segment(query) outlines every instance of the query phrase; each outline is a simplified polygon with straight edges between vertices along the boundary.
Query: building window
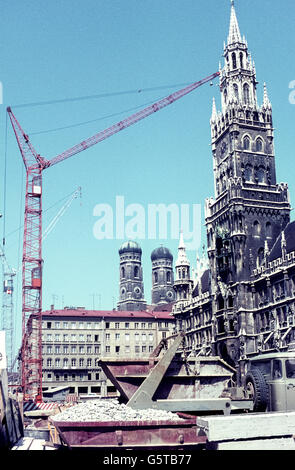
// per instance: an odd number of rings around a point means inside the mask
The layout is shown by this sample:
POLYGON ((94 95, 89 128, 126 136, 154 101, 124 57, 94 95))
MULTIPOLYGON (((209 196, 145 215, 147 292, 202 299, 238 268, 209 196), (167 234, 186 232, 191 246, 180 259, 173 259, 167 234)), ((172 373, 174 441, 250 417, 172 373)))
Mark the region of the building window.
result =
POLYGON ((60 360, 61 359, 57 358, 55 360, 55 366, 56 368, 60 368, 60 360))
POLYGON ((120 333, 116 333, 115 336, 115 340, 118 341, 120 340, 120 333))
POLYGON ((110 353, 110 346, 106 346, 106 353, 110 353))
POLYGON ((87 354, 92 354, 92 346, 87 346, 87 354))
POLYGON ((142 334, 142 341, 145 342, 146 342, 146 334, 142 334))
POLYGON ((76 351, 77 349, 75 345, 71 346, 71 352, 72 354, 76 354, 76 351))
POLYGON ((119 322, 116 322, 115 325, 115 329, 119 329, 120 327, 120 326, 119 322))
POLYGON ((72 334, 71 337, 71 341, 76 341, 77 339, 76 334, 72 334))
POLYGON ((55 347, 55 354, 60 354, 60 347, 61 346, 57 345, 55 347))
POLYGON ((91 367, 92 365, 92 359, 91 358, 87 358, 87 367, 91 367))
POLYGON ((125 341, 128 342, 129 342, 130 338, 130 335, 126 333, 125 336, 125 341))
POLYGON ((249 104, 250 102, 250 90, 249 85, 245 83, 243 87, 243 92, 244 102, 245 104, 249 104))
POLYGON ((254 236, 260 236, 261 231, 261 227, 259 222, 257 221, 256 220, 253 224, 254 234, 254 236))
POLYGON ((244 150, 249 150, 250 148, 250 138, 247 136, 246 135, 243 139, 243 146, 244 150))
POLYGON ((79 346, 79 354, 84 354, 85 350, 84 351, 84 346, 79 346))
POLYGON ((239 100, 239 91, 238 86, 237 84, 233 84, 234 95, 237 101, 239 100))
POLYGON ((135 329, 138 329, 139 327, 139 323, 135 323, 134 326, 135 329))
POLYGON ((146 351, 146 346, 142 346, 142 352, 145 353, 146 351))
POLYGON ((52 324, 50 323, 52 322, 47 322, 47 327, 46 325, 47 329, 51 329, 52 324))
POLYGON ((68 329, 68 322, 63 322, 63 327, 64 329, 68 329))
POLYGON ((55 328, 58 329, 60 328, 60 322, 55 322, 55 328))
POLYGON ((120 351, 120 346, 115 346, 115 352, 118 354, 120 351))
POLYGON ((71 329, 76 329, 76 322, 71 322, 71 329))
POLYGON ((52 365, 52 360, 53 359, 49 358, 47 360, 47 367, 51 367, 52 365))
POLYGON ((245 174, 245 181, 249 182, 253 181, 253 170, 251 165, 247 165, 245 169, 244 176, 245 174))
POLYGON ((240 66, 243 70, 244 67, 243 58, 243 54, 244 53, 240 52, 240 66))
POLYGON ((86 339, 87 342, 91 342, 91 335, 89 334, 87 334, 86 339))
POLYGON ((135 353, 138 354, 140 353, 140 346, 136 345, 138 346, 135 346, 135 353))
POLYGON ((69 340, 69 335, 68 334, 64 334, 63 337, 63 341, 68 342, 69 340))
POLYGON ((79 341, 84 341, 84 334, 79 334, 79 341))
POLYGON ((237 67, 236 55, 234 51, 232 54, 232 65, 233 69, 236 69, 237 67))
POLYGON ((129 323, 125 323, 125 329, 129 329, 129 323))
POLYGON ((262 152, 263 150, 263 142, 261 138, 257 138, 256 143, 256 151, 258 152, 262 152))
POLYGON ((153 335, 151 332, 149 335, 149 342, 153 342, 153 335))
POLYGON ((266 225, 266 237, 268 238, 272 238, 272 227, 270 222, 267 222, 266 225))
POLYGON ((85 359, 81 358, 79 360, 79 365, 80 367, 84 367, 84 360, 85 359))
POLYGON ((106 341, 109 342, 110 340, 110 334, 106 334, 106 341))
POLYGON ((134 269, 134 277, 139 277, 139 270, 138 266, 135 266, 134 269))
POLYGON ((74 367, 76 367, 76 358, 72 358, 71 362, 71 366, 74 367))

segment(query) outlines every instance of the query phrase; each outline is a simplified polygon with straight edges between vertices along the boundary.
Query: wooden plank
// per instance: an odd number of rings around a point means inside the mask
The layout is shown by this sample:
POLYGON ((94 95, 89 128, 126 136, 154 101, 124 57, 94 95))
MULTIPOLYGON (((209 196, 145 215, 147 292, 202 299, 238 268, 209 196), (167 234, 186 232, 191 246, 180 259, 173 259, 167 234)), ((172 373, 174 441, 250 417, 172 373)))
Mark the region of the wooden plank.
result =
POLYGON ((29 450, 31 445, 33 441, 33 438, 26 437, 22 437, 12 448, 12 450, 29 450))
POLYGON ((295 435, 295 412, 286 413, 282 412, 275 412, 273 413, 251 413, 244 415, 216 416, 200 417, 197 420, 197 424, 200 429, 201 434, 204 433, 208 436, 208 441, 220 441, 269 437, 291 436, 295 435))

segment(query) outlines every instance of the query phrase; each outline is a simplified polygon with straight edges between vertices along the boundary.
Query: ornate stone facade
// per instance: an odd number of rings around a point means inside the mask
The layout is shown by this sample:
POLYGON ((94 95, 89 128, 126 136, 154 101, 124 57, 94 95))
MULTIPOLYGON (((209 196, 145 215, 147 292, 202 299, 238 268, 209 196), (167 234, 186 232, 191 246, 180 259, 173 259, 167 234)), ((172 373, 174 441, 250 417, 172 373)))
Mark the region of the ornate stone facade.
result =
POLYGON ((265 350, 286 349, 295 338, 295 223, 290 223, 290 203, 287 184, 276 182, 272 109, 265 84, 263 102, 259 107, 256 91, 257 86, 255 65, 248 50, 247 40, 241 36, 234 5, 232 1, 229 35, 224 48, 224 65, 220 70, 221 111, 217 111, 215 99, 213 103, 211 122, 211 135, 215 188, 215 197, 206 200, 205 213, 209 267, 197 281, 188 300, 178 297, 173 310, 177 323, 177 329, 186 331, 186 348, 198 354, 217 354, 236 367, 248 356, 265 350))

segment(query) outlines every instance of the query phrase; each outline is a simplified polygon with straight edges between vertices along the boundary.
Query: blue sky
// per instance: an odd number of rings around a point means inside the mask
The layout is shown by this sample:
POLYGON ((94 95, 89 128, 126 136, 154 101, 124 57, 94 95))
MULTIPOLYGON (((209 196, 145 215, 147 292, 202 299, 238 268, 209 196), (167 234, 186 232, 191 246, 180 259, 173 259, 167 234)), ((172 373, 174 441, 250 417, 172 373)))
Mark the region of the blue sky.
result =
MULTIPOLYGON (((5 213, 6 255, 11 266, 18 268, 21 263, 23 206, 24 198, 24 172, 23 165, 10 124, 6 140, 6 107, 11 105, 19 121, 39 154, 49 159, 75 144, 131 114, 131 110, 157 100, 189 83, 199 80, 218 70, 229 26, 230 0, 32 0, 31 0, 0 1, 0 80, 3 86, 3 104, 0 108, 1 189, 0 210, 5 213), (4 208, 3 176, 5 147, 7 152, 6 204, 4 208), (40 106, 16 106, 24 104, 65 99, 70 101, 40 106), (107 94, 105 98, 71 101, 72 97, 80 97, 107 94), (71 126, 61 132, 51 130, 71 126), (87 121, 92 123, 74 126, 87 121)), ((110 309, 115 307, 118 299, 118 250, 123 240, 97 240, 93 234, 95 205, 103 203, 115 208, 115 196, 124 196, 126 205, 135 203, 147 208, 148 204, 200 204, 202 208, 201 230, 204 236, 204 200, 214 194, 209 122, 213 95, 220 109, 218 87, 207 84, 167 108, 80 154, 45 171, 43 196, 44 228, 77 186, 82 186, 82 199, 75 200, 43 244, 44 271, 43 308, 47 309, 54 300, 57 308, 70 305, 110 309)), ((235 4, 241 32, 245 35, 257 69, 258 97, 262 103, 263 81, 267 84, 273 107, 277 172, 277 181, 288 182, 292 201, 295 197, 294 130, 295 105, 289 103, 289 84, 295 77, 294 1, 236 0, 235 4)), ((161 243, 169 247, 176 258, 178 240, 138 240, 142 247, 146 301, 150 301, 151 277, 150 252, 161 243)), ((21 322, 21 276, 16 279, 16 322, 18 330, 21 322)), ((196 251, 189 251, 190 263, 195 266, 196 251)), ((0 228, 3 234, 3 217, 0 228)))

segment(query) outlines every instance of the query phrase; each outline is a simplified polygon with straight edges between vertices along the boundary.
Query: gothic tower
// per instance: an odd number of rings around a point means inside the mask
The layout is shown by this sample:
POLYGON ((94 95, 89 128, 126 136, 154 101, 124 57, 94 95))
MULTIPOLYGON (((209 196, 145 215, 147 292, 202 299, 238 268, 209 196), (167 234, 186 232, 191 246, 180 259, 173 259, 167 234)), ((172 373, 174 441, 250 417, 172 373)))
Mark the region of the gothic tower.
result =
POLYGON ((289 221, 290 208, 287 184, 277 184, 276 179, 272 118, 272 109, 265 84, 262 106, 258 105, 256 89, 257 84, 255 66, 248 49, 247 40, 241 36, 233 0, 232 1, 229 34, 224 49, 225 64, 220 74, 221 112, 217 112, 214 99, 211 120, 212 149, 214 163, 215 199, 208 200, 206 204, 206 219, 209 253, 214 267, 223 281, 239 281, 250 278, 251 265, 263 262, 264 257, 265 239, 270 250, 277 237, 289 221))
POLYGON ((175 264, 175 269, 176 277, 174 283, 174 289, 176 293, 176 302, 181 301, 189 301, 191 298, 192 290, 193 286, 193 282, 190 275, 190 262, 187 257, 186 253, 186 249, 183 238, 183 234, 181 231, 179 244, 178 249, 178 257, 175 264))
POLYGON ((173 289, 174 276, 173 271, 173 256, 170 251, 165 247, 161 246, 155 249, 151 254, 152 268, 152 305, 159 305, 169 303, 175 301, 175 293, 173 289))
MULTIPOLYGON (((215 197, 207 200, 205 211, 209 261, 211 273, 212 288, 215 295, 213 310, 216 320, 217 333, 237 339, 236 345, 239 349, 239 336, 249 328, 248 311, 252 304, 250 281, 252 269, 264 263, 267 252, 271 249, 279 235, 290 220, 290 205, 287 185, 276 181, 274 146, 274 133, 272 117, 272 107, 265 84, 262 104, 258 105, 256 72, 255 65, 248 50, 247 40, 241 35, 234 4, 232 0, 229 32, 227 41, 224 45, 224 67, 220 67, 220 77, 221 111, 218 112, 214 99, 211 120, 211 139, 214 171, 215 197)), ((235 344, 231 339, 230 344, 235 344)))
POLYGON ((141 311, 146 309, 146 303, 144 299, 144 289, 141 259, 142 251, 138 243, 132 241, 128 241, 123 243, 119 250, 120 262, 120 278, 119 295, 118 310, 123 311, 141 311))

